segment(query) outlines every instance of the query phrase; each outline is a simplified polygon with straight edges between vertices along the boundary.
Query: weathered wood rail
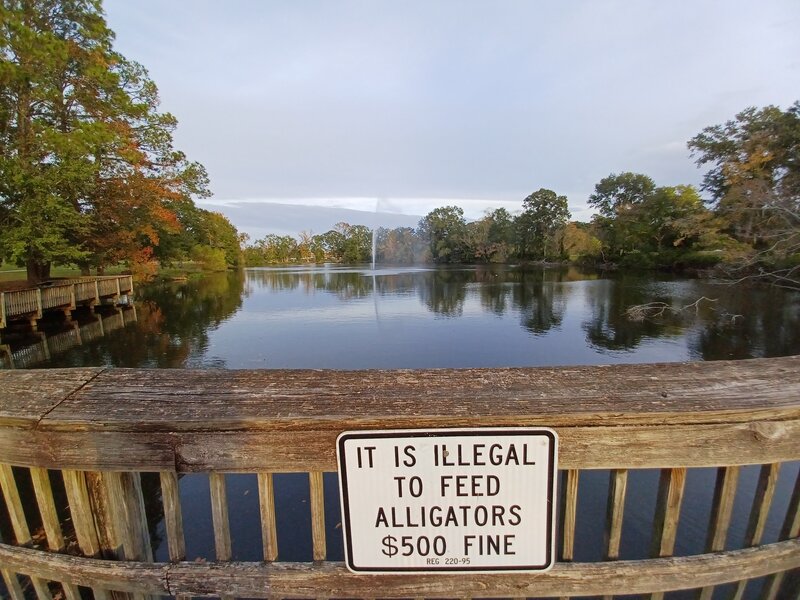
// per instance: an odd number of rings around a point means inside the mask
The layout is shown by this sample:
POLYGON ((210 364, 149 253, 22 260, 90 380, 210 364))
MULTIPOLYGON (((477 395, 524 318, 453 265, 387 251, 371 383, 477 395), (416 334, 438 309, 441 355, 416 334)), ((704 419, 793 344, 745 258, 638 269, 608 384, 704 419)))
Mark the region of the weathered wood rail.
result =
POLYGON ((15 544, 0 544, 0 570, 13 599, 22 599, 21 583, 27 583, 42 600, 59 587, 67 598, 76 599, 80 585, 93 589, 95 597, 152 595, 275 598, 347 597, 418 598, 563 597, 643 593, 658 599, 667 591, 698 588, 698 598, 711 598, 717 585, 733 582, 731 597, 742 598, 749 579, 765 577, 761 598, 798 598, 795 570, 800 567, 800 476, 786 499, 778 542, 761 543, 782 464, 800 460, 800 356, 746 361, 566 368, 369 371, 199 371, 104 369, 64 369, 0 372, 0 484, 14 531, 15 544), (344 430, 541 425, 555 428, 560 437, 559 466, 563 473, 560 513, 560 563, 543 574, 355 575, 328 559, 322 473, 336 470, 334 439, 344 430), (313 552, 308 562, 282 562, 277 539, 273 473, 308 472, 313 552), (661 468, 653 525, 651 559, 618 560, 629 469, 661 468), (225 473, 258 473, 263 562, 233 562, 225 473), (603 562, 573 562, 578 501, 578 474, 584 469, 610 469, 603 562), (187 562, 177 478, 180 473, 208 473, 216 556, 209 562, 187 562), (705 554, 673 557, 687 474, 690 467, 717 467, 705 554), (153 563, 140 478, 141 472, 158 472, 170 562, 153 563), (740 467, 761 464, 742 547, 725 549, 740 467), (64 486, 81 556, 64 554, 64 536, 54 507, 51 480, 64 486), (38 511, 49 551, 30 547, 31 532, 25 515, 38 511), (16 481, 29 471, 37 506, 23 507, 16 481))
POLYGON ((0 292, 0 329, 7 327, 9 322, 16 320, 28 320, 34 327, 37 320, 42 318, 46 311, 63 311, 67 313, 82 305, 94 306, 108 299, 118 300, 124 295, 130 295, 133 291, 133 281, 131 275, 114 276, 59 280, 51 286, 0 292))

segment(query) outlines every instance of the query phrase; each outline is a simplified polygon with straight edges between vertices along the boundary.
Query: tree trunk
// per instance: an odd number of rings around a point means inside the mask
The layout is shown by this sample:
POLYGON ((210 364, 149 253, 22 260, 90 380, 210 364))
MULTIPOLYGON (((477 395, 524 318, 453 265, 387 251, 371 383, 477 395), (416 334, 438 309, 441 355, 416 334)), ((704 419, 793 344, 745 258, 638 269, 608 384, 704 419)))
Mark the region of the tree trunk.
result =
POLYGON ((27 280, 29 284, 36 285, 50 278, 51 264, 49 261, 45 262, 37 259, 28 257, 26 264, 27 280))

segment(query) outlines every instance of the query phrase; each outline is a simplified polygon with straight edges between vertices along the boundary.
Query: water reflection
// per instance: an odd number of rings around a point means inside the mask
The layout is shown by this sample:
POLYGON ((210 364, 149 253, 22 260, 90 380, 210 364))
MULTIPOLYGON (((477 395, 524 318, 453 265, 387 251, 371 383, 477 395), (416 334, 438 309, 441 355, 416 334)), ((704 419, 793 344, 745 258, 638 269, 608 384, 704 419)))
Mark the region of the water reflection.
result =
MULTIPOLYGON (((77 322, 44 321, 41 335, 19 330, 3 333, 0 361, 4 367, 81 366, 275 368, 389 368, 522 366, 723 359, 800 354, 800 294, 769 287, 727 287, 706 281, 584 273, 576 269, 530 270, 491 265, 474 268, 428 269, 311 268, 257 269, 144 287, 137 291, 135 310, 78 313, 77 322), (662 317, 631 321, 624 312, 632 305, 658 301, 673 307, 686 307, 702 297, 717 299, 683 311, 667 311, 662 317)), ((308 477, 296 474, 276 475, 281 560, 311 560, 308 477)), ((650 542, 658 472, 646 470, 631 472, 623 535, 622 558, 645 558, 650 542)), ((256 560, 262 557, 255 476, 227 476, 235 559, 256 560)), ((182 476, 180 484, 189 559, 214 557, 207 474, 182 476)), ((678 556, 700 552, 705 538, 715 470, 691 470, 676 549, 678 556)), ((577 560, 598 560, 604 520, 608 472, 582 473, 578 533, 584 542, 575 549, 577 560)), ((167 560, 158 477, 145 474, 143 484, 156 559, 167 560)), ((328 559, 341 560, 338 494, 334 476, 325 475, 328 559)), ((743 469, 730 540, 740 545, 756 483, 756 467, 743 469)), ((774 542, 798 468, 795 462, 782 470, 766 540, 774 542)), ((54 491, 63 513, 63 485, 54 478, 54 491)), ((0 509, 0 537, 10 535, 7 520, 0 509)), ((31 487, 23 475, 22 494, 33 504, 31 487)))
POLYGON ((95 315, 78 312, 76 322, 44 321, 41 334, 17 330, 1 332, 0 363, 1 367, 112 366, 170 368, 203 367, 246 368, 388 368, 514 366, 721 359, 787 355, 800 352, 800 295, 777 288, 716 285, 708 281, 585 273, 575 269, 524 269, 490 265, 473 268, 427 269, 378 269, 343 267, 255 269, 139 288, 134 311, 111 311, 95 315), (667 311, 659 317, 633 321, 624 314, 629 306, 657 301, 678 309, 702 297, 717 299, 683 311, 667 311))

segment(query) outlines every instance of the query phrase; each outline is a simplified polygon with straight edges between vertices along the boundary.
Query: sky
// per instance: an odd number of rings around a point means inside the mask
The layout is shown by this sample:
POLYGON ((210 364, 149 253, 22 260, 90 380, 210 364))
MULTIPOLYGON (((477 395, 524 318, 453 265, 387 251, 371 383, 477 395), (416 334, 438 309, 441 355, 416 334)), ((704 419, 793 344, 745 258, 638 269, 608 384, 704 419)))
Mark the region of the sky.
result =
POLYGON ((340 220, 368 225, 415 224, 420 216, 439 206, 459 205, 472 220, 499 206, 518 212, 525 197, 542 186, 567 196, 573 219, 588 220, 593 213, 586 203, 597 181, 612 173, 631 171, 649 174, 658 185, 700 184, 702 176, 685 144, 705 127, 724 122, 748 106, 777 105, 785 109, 800 97, 800 4, 797 0, 587 1, 406 1, 105 0, 107 24, 117 33, 116 49, 144 65, 159 88, 163 109, 177 116, 176 146, 208 169, 214 197, 200 205, 225 213, 239 229, 257 238, 269 233, 323 232, 340 220))

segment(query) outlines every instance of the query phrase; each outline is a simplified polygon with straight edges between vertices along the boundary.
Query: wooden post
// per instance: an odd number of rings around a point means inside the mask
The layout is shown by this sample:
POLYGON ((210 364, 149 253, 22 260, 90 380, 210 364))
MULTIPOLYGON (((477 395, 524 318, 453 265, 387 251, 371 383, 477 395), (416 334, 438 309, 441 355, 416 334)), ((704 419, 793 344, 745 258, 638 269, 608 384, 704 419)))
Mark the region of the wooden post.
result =
POLYGON ((174 562, 185 560, 186 555, 184 534, 177 473, 170 471, 161 471, 160 476, 161 490, 170 560, 174 562))
MULTIPOLYGON (((744 547, 757 546, 761 541, 774 495, 781 463, 773 463, 761 466, 744 541, 744 547)), ((748 580, 742 578, 737 585, 731 600, 742 600, 748 580)))
POLYGON ((6 327, 6 318, 5 297, 5 293, 0 291, 0 330, 6 327))
POLYGON ((219 561, 230 561, 232 556, 230 530, 225 478, 223 473, 215 472, 209 473, 209 478, 214 534, 216 558, 219 561))
POLYGON ((30 542, 31 536, 24 513, 23 507, 11 466, 6 464, 0 464, 0 489, 5 499, 6 505, 14 534, 18 545, 24 545, 30 542))
MULTIPOLYGON (((87 483, 86 472, 64 469, 62 473, 73 523, 79 547, 84 555, 90 557, 99 557, 101 553, 101 547, 96 528, 87 483)), ((95 600, 111 600, 111 594, 103 588, 92 587, 95 600)))
POLYGON ((278 544, 277 537, 274 492, 273 473, 258 473, 259 498, 261 518, 263 554, 264 560, 269 562, 277 560, 278 555, 278 544))
MULTIPOLYGON (((654 527, 651 550, 651 556, 655 558, 672 556, 674 549, 686 479, 686 468, 681 468, 661 469, 654 521, 654 527)), ((664 592, 658 592, 650 595, 650 600, 660 600, 664 598, 664 592)))
POLYGON ((31 476, 37 503, 50 550, 58 552, 62 550, 65 544, 54 501, 48 471, 42 468, 36 467, 30 469, 31 476))
MULTIPOLYGON (((714 496, 712 503, 712 512, 709 525, 705 552, 710 553, 724 550, 733 509, 739 473, 739 466, 718 468, 714 496)), ((699 598, 703 600, 711 600, 714 593, 714 585, 702 588, 699 598)))
POLYGON ((102 479, 107 497, 112 526, 116 536, 117 545, 121 546, 123 559, 148 562, 152 562, 153 558, 145 511, 140 474, 133 472, 102 472, 102 479))
POLYGON ((325 528, 323 474, 322 472, 309 472, 310 496, 310 501, 312 532, 313 558, 316 561, 323 561, 326 557, 326 541, 325 528))
MULTIPOLYGON (((799 471, 783 524, 780 532, 779 539, 784 540, 800 537, 800 473, 799 471)), ((780 594, 787 571, 782 571, 767 578, 762 591, 762 597, 766 600, 775 600, 783 597, 780 594)))
MULTIPOLYGON (((49 475, 46 469, 36 467, 30 469, 33 486, 48 544, 50 551, 59 552, 63 550, 65 544, 63 534, 56 510, 49 475)), ((66 600, 81 600, 79 588, 72 583, 60 582, 66 600)))
POLYGON ((92 302, 92 305, 93 311, 95 306, 97 306, 101 304, 101 298, 99 288, 98 279, 94 279, 94 284, 95 294, 94 298, 92 302))
POLYGON ((11 600, 26 600, 24 593, 21 587, 16 573, 10 571, 5 569, 0 569, 2 576, 11 600))
MULTIPOLYGON (((0 487, 4 496, 14 534, 18 545, 29 545, 32 541, 18 490, 11 466, 4 464, 0 464, 0 487)), ((39 600, 53 600, 46 581, 36 576, 30 576, 31 581, 39 600)))

